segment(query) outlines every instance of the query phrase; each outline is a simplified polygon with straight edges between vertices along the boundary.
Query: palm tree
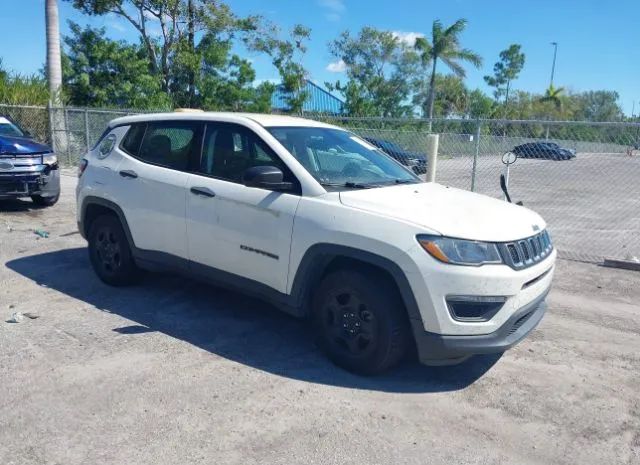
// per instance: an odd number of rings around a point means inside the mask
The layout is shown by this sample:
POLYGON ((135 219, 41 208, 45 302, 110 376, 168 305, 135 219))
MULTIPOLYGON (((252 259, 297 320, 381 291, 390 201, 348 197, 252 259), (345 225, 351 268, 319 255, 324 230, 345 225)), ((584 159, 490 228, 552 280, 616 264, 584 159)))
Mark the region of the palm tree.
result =
POLYGON ((50 97, 51 101, 54 105, 59 105, 61 102, 62 77, 59 26, 59 20, 57 0, 46 0, 45 6, 46 24, 47 58, 47 76, 49 84, 50 97))
MULTIPOLYGON (((549 88, 546 89, 544 96, 539 99, 540 102, 550 102, 554 105, 556 112, 561 112, 563 108, 563 98, 564 88, 555 88, 553 84, 550 84, 549 88)), ((545 130, 545 137, 548 141, 549 137, 550 128, 548 123, 545 130)))
POLYGON ((461 48, 459 37, 464 30, 467 24, 466 19, 459 19, 452 25, 445 29, 439 20, 433 21, 431 42, 426 38, 419 38, 416 40, 415 47, 420 54, 422 63, 425 67, 431 64, 432 68, 430 80, 430 86, 427 101, 427 106, 429 122, 429 130, 431 130, 431 120, 433 117, 436 69, 438 60, 443 61, 454 74, 461 78, 465 78, 467 73, 460 62, 469 62, 477 68, 481 66, 482 60, 480 56, 469 49, 461 48))
POLYGON ((561 111, 563 107, 563 98, 564 88, 560 87, 561 88, 556 88, 551 84, 546 90, 544 96, 539 99, 540 102, 549 102, 553 103, 556 110, 561 111))

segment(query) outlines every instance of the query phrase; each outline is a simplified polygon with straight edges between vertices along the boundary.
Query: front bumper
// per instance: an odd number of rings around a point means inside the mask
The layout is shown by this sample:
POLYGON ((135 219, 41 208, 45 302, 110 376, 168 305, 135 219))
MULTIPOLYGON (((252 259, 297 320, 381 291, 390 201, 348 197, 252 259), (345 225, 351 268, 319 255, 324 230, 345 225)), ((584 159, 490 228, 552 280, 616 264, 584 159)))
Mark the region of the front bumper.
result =
POLYGON ((57 167, 53 167, 42 165, 28 171, 0 171, 0 199, 27 197, 35 195, 46 197, 56 197, 60 192, 60 173, 57 167))
POLYGON ((468 336, 444 335, 423 331, 414 324, 414 335, 418 351, 419 360, 424 364, 444 363, 448 360, 457 361, 473 355, 482 354, 499 353, 507 350, 519 343, 537 326, 543 317, 546 310, 545 298, 551 288, 547 288, 540 296, 515 312, 503 325, 493 332, 488 334, 468 336))

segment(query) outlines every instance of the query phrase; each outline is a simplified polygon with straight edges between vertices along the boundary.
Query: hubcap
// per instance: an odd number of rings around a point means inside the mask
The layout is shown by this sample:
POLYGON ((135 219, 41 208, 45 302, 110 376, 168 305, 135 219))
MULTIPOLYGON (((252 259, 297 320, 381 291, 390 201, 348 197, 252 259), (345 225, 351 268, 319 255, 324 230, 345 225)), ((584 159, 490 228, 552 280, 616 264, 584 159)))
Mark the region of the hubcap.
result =
POLYGON ((330 295, 326 302, 324 309, 324 321, 331 343, 340 349, 354 355, 365 355, 374 349, 376 331, 376 320, 373 313, 359 297, 351 292, 345 291, 330 295))
POLYGON ((117 271, 121 264, 121 250, 120 243, 113 232, 107 228, 102 228, 98 233, 96 237, 96 253, 104 270, 110 273, 117 271))

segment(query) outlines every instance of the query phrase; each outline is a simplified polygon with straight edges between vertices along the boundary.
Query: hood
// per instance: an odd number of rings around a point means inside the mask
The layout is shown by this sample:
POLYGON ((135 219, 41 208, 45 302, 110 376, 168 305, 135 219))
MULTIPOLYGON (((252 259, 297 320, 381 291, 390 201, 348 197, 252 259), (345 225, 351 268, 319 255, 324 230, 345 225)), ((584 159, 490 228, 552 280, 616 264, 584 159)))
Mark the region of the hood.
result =
POLYGON ((0 155, 9 154, 28 154, 47 153, 52 151, 49 146, 40 143, 28 137, 19 137, 0 135, 0 155))
POLYGON ((347 206, 388 216, 436 231, 445 236, 474 240, 496 242, 506 242, 531 236, 545 228, 545 222, 539 215, 529 209, 490 197, 433 183, 422 183, 381 188, 346 191, 340 193, 341 203, 347 206))

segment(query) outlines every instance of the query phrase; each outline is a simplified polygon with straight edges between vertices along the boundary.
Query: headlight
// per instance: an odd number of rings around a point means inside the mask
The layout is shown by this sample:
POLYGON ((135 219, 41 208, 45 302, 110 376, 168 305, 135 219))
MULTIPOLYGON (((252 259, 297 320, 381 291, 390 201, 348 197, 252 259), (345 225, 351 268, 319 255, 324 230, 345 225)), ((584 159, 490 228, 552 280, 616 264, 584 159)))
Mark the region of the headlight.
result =
POLYGON ((499 264, 503 262, 497 247, 494 243, 483 242, 450 238, 438 236, 419 235, 417 239, 421 246, 432 256, 438 260, 447 263, 459 265, 478 266, 485 264, 499 264))
POLYGON ((43 157, 43 164, 48 165, 54 165, 58 162, 56 154, 50 153, 48 154, 44 154, 43 157))

